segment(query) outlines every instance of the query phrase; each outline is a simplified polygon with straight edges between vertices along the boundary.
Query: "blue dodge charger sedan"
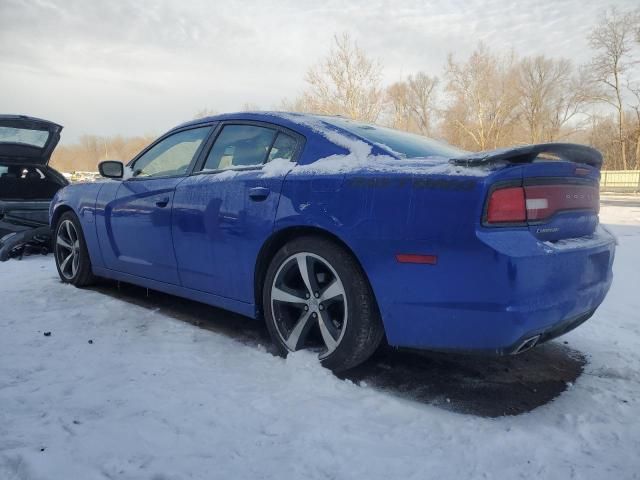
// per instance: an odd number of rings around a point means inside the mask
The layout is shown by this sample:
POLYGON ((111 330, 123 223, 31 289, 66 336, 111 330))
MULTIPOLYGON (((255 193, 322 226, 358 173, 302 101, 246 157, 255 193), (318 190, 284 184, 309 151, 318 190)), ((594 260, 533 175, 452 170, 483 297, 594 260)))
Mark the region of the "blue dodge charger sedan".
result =
POLYGON ((98 276, 124 281, 206 303, 263 320, 281 353, 312 348, 326 367, 340 372, 366 360, 383 340, 397 347, 507 354, 520 353, 572 329, 590 317, 603 300, 611 284, 615 240, 598 222, 600 153, 585 146, 556 143, 523 146, 480 153, 465 152, 424 137, 337 117, 275 112, 224 114, 188 122, 167 132, 126 165, 111 160, 99 164, 104 181, 70 185, 60 190, 49 205, 56 264, 61 280, 82 287, 98 276))

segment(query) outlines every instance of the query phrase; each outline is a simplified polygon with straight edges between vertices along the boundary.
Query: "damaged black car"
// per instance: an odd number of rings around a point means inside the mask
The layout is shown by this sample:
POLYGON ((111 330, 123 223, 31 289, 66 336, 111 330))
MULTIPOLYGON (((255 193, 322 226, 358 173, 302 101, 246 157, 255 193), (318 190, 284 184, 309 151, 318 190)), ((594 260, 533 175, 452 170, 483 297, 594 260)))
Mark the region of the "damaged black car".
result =
POLYGON ((50 121, 21 115, 0 115, 0 261, 4 261, 12 257, 21 256, 26 252, 35 251, 46 253, 50 250, 51 236, 48 221, 48 211, 50 202, 57 191, 69 183, 63 175, 48 165, 51 156, 60 139, 60 134, 63 127, 50 121))

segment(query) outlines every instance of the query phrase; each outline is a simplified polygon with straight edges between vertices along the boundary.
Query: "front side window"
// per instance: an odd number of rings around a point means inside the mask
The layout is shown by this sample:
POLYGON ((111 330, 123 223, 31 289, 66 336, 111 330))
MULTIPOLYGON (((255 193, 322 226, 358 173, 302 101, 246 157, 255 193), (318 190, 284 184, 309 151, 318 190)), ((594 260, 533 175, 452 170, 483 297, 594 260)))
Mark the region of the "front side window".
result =
POLYGON ((158 143, 136 160, 133 166, 133 177, 154 177, 182 175, 186 174, 191 163, 199 148, 210 132, 210 127, 202 127, 183 131, 174 134, 166 138, 158 143))
POLYGON ((226 125, 219 134, 208 156, 203 169, 205 171, 227 169, 236 167, 255 166, 263 164, 267 158, 268 153, 277 132, 269 128, 252 125, 226 125))

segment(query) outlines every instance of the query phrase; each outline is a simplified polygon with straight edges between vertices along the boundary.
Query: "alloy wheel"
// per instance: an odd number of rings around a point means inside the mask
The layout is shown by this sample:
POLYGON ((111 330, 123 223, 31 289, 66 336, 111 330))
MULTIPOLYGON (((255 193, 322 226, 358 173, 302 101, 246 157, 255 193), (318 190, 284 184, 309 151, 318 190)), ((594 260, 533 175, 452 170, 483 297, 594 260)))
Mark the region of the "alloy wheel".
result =
POLYGON ((64 220, 58 227, 56 237, 55 252, 56 258, 61 274, 68 280, 72 280, 75 276, 78 270, 80 258, 80 243, 78 233, 75 226, 71 220, 64 220))
POLYGON ((301 252, 290 256, 282 263, 275 276, 271 289, 271 307, 274 317, 277 333, 290 352, 305 348, 311 348, 319 351, 319 357, 323 359, 332 353, 338 346, 344 335, 348 320, 348 311, 347 298, 343 284, 335 269, 323 257, 307 252, 301 252))

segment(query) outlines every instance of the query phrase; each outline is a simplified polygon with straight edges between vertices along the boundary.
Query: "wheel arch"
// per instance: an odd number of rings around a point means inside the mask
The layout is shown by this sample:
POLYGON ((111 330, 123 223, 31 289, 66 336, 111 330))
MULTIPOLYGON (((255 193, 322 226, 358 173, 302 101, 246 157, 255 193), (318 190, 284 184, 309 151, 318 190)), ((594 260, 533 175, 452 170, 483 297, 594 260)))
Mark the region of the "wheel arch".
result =
POLYGON ((343 248, 354 258, 369 286, 376 308, 378 307, 374 292, 367 274, 357 256, 351 247, 343 240, 332 232, 319 227, 304 225, 306 226, 290 226, 274 232, 263 244, 258 254, 254 271, 254 299, 256 307, 256 317, 261 319, 263 315, 262 308, 262 299, 264 283, 268 268, 271 261, 278 250, 287 243, 292 240, 304 236, 314 236, 327 239, 335 243, 343 248))
POLYGON ((58 204, 54 209, 51 215, 50 222, 50 226, 53 230, 60 217, 66 212, 70 211, 75 213, 72 207, 66 204, 58 204))

